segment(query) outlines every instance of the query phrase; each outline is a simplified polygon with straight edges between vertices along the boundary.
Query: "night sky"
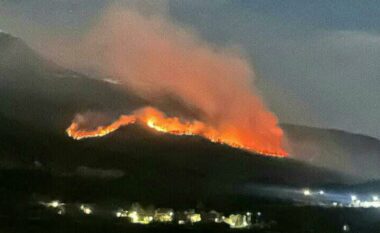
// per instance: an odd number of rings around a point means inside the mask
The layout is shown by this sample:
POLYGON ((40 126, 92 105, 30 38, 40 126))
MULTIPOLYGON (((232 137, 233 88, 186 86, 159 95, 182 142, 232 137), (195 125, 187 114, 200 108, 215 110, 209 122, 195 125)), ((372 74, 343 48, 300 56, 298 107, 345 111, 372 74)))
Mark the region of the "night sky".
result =
MULTIPOLYGON (((380 1, 330 1, 326 0, 316 1, 274 1, 269 0, 235 1, 178 1, 155 1, 158 10, 167 11, 174 22, 191 27, 210 43, 226 46, 237 46, 248 56, 258 75, 257 84, 271 110, 277 114, 281 122, 342 129, 348 131, 370 135, 380 138, 380 65, 380 16, 380 1)), ((50 36, 81 34, 98 18, 102 11, 111 1, 88 0, 0 0, 0 29, 11 33, 24 39, 35 48, 41 47, 44 40, 50 36)))

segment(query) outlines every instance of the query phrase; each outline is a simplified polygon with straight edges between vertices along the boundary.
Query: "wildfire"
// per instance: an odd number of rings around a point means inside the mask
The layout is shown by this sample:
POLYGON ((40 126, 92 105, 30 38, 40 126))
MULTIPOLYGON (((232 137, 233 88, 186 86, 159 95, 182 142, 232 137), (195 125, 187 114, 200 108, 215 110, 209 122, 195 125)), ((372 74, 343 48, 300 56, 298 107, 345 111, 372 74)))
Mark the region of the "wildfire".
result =
POLYGON ((235 148, 238 148, 265 155, 280 157, 288 156, 286 150, 275 148, 265 148, 265 146, 261 147, 251 139, 245 137, 246 135, 238 132, 233 128, 223 129, 221 130, 196 120, 188 121, 182 121, 177 117, 169 117, 157 109, 151 107, 147 107, 138 110, 129 115, 122 115, 117 120, 110 124, 105 126, 99 126, 95 129, 89 130, 80 128, 80 121, 74 120, 70 126, 66 130, 67 134, 72 138, 78 140, 86 138, 101 137, 111 133, 123 126, 138 123, 146 126, 158 132, 166 133, 174 135, 193 135, 200 136, 214 142, 228 145, 235 148))
POLYGON ((120 128, 120 127, 135 123, 136 122, 136 118, 134 116, 130 116, 122 115, 116 121, 111 124, 107 126, 100 126, 93 130, 80 130, 79 127, 79 123, 75 122, 72 123, 66 131, 68 135, 69 136, 77 140, 84 139, 84 138, 101 137, 113 132, 120 128))

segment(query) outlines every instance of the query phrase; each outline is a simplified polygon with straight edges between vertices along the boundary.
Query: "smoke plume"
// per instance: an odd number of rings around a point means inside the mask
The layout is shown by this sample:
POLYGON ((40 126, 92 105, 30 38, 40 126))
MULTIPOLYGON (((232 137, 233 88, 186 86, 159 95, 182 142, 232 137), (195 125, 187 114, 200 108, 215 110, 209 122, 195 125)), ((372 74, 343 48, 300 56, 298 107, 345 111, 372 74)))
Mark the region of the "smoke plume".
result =
POLYGON ((179 99, 189 107, 200 112, 198 120, 203 122, 226 135, 236 138, 253 148, 280 154, 286 154, 283 145, 283 133, 278 124, 276 116, 267 109, 253 84, 255 74, 252 68, 242 54, 235 50, 217 47, 201 40, 199 36, 190 29, 172 22, 168 16, 144 12, 132 7, 127 8, 118 6, 108 8, 102 17, 86 35, 75 45, 69 45, 72 53, 57 53, 59 61, 72 68, 92 72, 115 79, 125 86, 134 90, 137 94, 153 101, 167 95, 172 95, 179 99))

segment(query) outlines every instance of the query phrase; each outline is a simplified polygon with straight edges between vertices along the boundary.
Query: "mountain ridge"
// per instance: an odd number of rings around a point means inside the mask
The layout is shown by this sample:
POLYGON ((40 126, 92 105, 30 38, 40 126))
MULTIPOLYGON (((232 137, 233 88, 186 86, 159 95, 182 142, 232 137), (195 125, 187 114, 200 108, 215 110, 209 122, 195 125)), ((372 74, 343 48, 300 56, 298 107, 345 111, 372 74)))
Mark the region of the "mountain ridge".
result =
MULTIPOLYGON (((56 77, 57 69, 54 67, 44 66, 51 63, 38 62, 41 66, 36 65, 26 58, 26 63, 16 71, 0 65, 0 82, 6 83, 0 87, 0 115, 4 115, 7 119, 11 119, 21 123, 26 126, 23 130, 28 131, 30 126, 39 130, 44 136, 34 136, 46 138, 47 143, 52 137, 57 148, 65 149, 65 145, 70 145, 66 152, 75 154, 75 148, 79 147, 81 150, 85 150, 87 155, 82 157, 91 161, 91 158, 88 151, 94 151, 103 149, 95 144, 98 144, 116 148, 115 144, 127 144, 121 139, 130 133, 123 129, 104 138, 88 140, 81 142, 72 141, 63 133, 76 113, 89 111, 110 113, 116 115, 127 112, 149 103, 121 88, 117 85, 90 78, 70 70, 58 69, 60 77, 56 77), (13 79, 14 83, 7 81, 13 79), (28 62, 32 63, 28 67, 28 62), (24 65, 27 69, 23 70, 24 65)), ((222 148, 223 154, 229 151, 233 154, 248 156, 247 153, 221 145, 207 144, 204 140, 200 142, 193 138, 185 138, 190 141, 196 140, 197 145, 201 145, 207 148, 222 148)), ((19 39, 13 38, 15 44, 20 43, 18 56, 24 52, 30 54, 25 57, 33 57, 44 60, 19 39)), ((324 173, 325 164, 311 163, 306 159, 302 159, 306 153, 300 153, 294 158, 303 162, 297 162, 301 168, 304 162, 308 162, 307 168, 318 166, 323 168, 314 168, 324 173)), ((160 144, 153 153, 163 154, 168 153, 174 153, 180 149, 169 145, 160 144)), ((65 154, 58 151, 52 150, 58 163, 69 163, 65 159, 65 154), (63 157, 58 159, 57 154, 63 157)), ((48 152, 43 152, 46 144, 39 144, 38 140, 34 140, 40 147, 43 155, 41 159, 49 162, 48 152)), ((168 135, 160 136, 166 140, 176 142, 183 140, 183 137, 178 138, 168 135)), ((260 179, 270 181, 271 174, 263 169, 258 169, 263 172, 260 179)), ((298 141, 296 130, 288 129, 292 127, 284 126, 290 131, 286 133, 298 141)), ((135 153, 139 148, 145 150, 153 145, 142 144, 131 151, 135 153)), ((259 161, 272 161, 272 158, 263 158, 254 156, 259 161)), ((111 152, 121 154, 130 149, 124 146, 122 151, 111 152)), ((283 170, 284 176, 292 171, 283 170)), ((229 169, 226 162, 222 169, 229 169)), ((187 146, 189 150, 195 152, 194 148, 187 146)), ((274 163, 267 168, 279 166, 274 163)), ((0 43, 0 50, 6 47, 0 43)), ((166 161, 176 160, 176 156, 166 161)), ((103 162, 107 163, 107 159, 102 157, 103 162)), ((287 160, 278 160, 280 164, 287 160)), ((326 170, 335 170, 332 166, 326 170)), ((238 172, 238 167, 234 167, 235 172, 238 172)), ((345 174, 344 169, 338 172, 345 174)), ((191 161, 191 153, 187 160, 191 161)), ((340 174, 335 179, 340 180, 340 174)), ((294 180, 298 175, 293 175, 294 180)), ((294 168, 298 166, 288 165, 294 168)), ((136 135, 140 132, 135 130, 136 135)), ((85 166, 89 164, 78 164, 85 166)), ((139 157, 135 157, 139 162, 139 157)), ((348 180, 352 178, 348 175, 348 180)))

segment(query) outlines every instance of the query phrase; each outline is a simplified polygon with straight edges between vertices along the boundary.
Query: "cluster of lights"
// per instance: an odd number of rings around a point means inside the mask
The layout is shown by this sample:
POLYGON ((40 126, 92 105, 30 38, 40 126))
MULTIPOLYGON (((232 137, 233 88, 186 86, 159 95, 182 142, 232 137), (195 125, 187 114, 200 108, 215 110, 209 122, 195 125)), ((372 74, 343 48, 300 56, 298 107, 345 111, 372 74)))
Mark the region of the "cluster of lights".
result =
POLYGON ((122 210, 117 211, 115 215, 116 215, 117 218, 119 218, 123 217, 125 217, 123 218, 128 217, 128 211, 126 210, 120 209, 122 210))
MULTIPOLYGON (((251 223, 251 215, 253 215, 249 212, 245 214, 232 214, 227 218, 224 219, 224 222, 228 224, 231 228, 238 228, 236 229, 246 228, 250 227, 251 223)), ((259 211, 258 214, 259 212, 261 216, 261 214, 259 211)))
POLYGON ((380 208, 380 201, 378 196, 377 195, 373 195, 370 199, 371 200, 361 200, 355 195, 351 195, 351 202, 348 206, 348 207, 361 208, 380 208))
MULTIPOLYGON (((309 190, 311 189, 306 188, 302 190, 302 192, 303 196, 312 197, 314 197, 318 195, 321 196, 325 196, 324 200, 334 201, 331 203, 333 207, 343 207, 364 208, 380 208, 380 199, 378 195, 373 195, 364 199, 361 200, 357 195, 353 194, 344 197, 343 196, 343 200, 348 198, 349 202, 341 200, 342 198, 338 198, 340 199, 340 202, 336 200, 338 199, 330 196, 334 196, 338 195, 341 196, 341 194, 334 193, 330 193, 333 195, 326 195, 325 191, 324 190, 314 191, 309 190), (333 200, 328 199, 333 198, 333 200)), ((314 199, 309 199, 312 200, 314 199)))
MULTIPOLYGON (((150 213, 141 209, 137 210, 120 210, 116 212, 116 217, 121 218, 127 218, 129 219, 131 223, 142 224, 149 224, 154 221, 154 222, 165 223, 169 223, 173 222, 174 218, 174 211, 171 209, 158 209, 153 212, 155 213, 150 213)), ((182 224, 189 223, 193 224, 201 221, 201 215, 192 210, 184 212, 186 218, 178 220, 178 224, 182 224)))
MULTIPOLYGON (((115 212, 115 217, 128 219, 130 223, 139 224, 149 224, 154 222, 161 223, 177 223, 178 225, 191 224, 195 224, 202 221, 228 224, 232 228, 247 228, 251 226, 252 213, 248 212, 240 214, 233 214, 226 216, 214 210, 207 213, 199 213, 194 210, 189 210, 182 212, 175 212, 171 209, 164 209, 160 208, 153 211, 146 211, 140 207, 132 206, 132 208, 128 210, 120 209, 115 212)), ((57 210, 57 213, 61 215, 65 213, 65 204, 57 200, 47 202, 38 202, 48 208, 57 210)), ((90 215, 94 213, 94 209, 92 206, 85 204, 80 204, 77 208, 85 215, 90 215)), ((261 212, 256 212, 256 219, 260 218, 262 214, 261 212)))
POLYGON ((167 223, 169 223, 173 221, 174 214, 173 210, 167 210, 157 209, 155 212, 154 216, 154 220, 158 222, 167 223))
POLYGON ((42 202, 44 201, 38 202, 42 205, 46 207, 54 210, 57 211, 57 214, 61 215, 65 214, 65 204, 57 200, 52 200, 54 201, 46 202, 42 202))
POLYGON ((132 211, 126 216, 129 218, 132 223, 143 224, 148 224, 152 222, 153 220, 153 216, 151 216, 144 214, 139 213, 136 211, 132 211))
MULTIPOLYGON (((150 214, 142 209, 138 210, 126 210, 120 209, 114 214, 118 218, 127 218, 131 223, 140 224, 149 224, 153 222, 166 223, 172 223, 175 218, 173 209, 158 209, 154 211, 154 213, 150 214)), ((210 211, 208 214, 214 216, 214 223, 224 223, 228 224, 232 228, 247 228, 251 226, 251 219, 252 213, 248 212, 244 214, 232 214, 226 217, 219 213, 215 211, 210 211)), ((178 214, 177 219, 177 225, 192 224, 200 223, 203 219, 201 214, 196 212, 193 210, 188 210, 178 214)), ((259 218, 262 214, 261 212, 257 212, 256 216, 259 218)))
POLYGON ((200 214, 195 212, 194 210, 189 210, 191 211, 185 211, 185 213, 187 220, 191 223, 196 223, 201 221, 202 219, 200 214))
POLYGON ((84 214, 89 215, 93 213, 93 210, 90 206, 82 204, 81 206, 80 204, 80 209, 84 214))
MULTIPOLYGON (((59 215, 62 215, 66 213, 66 207, 65 209, 66 204, 58 200, 52 200, 54 201, 46 202, 41 201, 38 203, 50 209, 56 210, 59 215)), ((88 205, 82 204, 79 207, 79 209, 82 213, 86 215, 90 215, 93 214, 93 208, 88 205)))
POLYGON ((302 192, 304 196, 311 196, 316 194, 321 195, 325 195, 325 191, 324 190, 320 190, 316 192, 313 192, 309 189, 307 188, 302 191, 302 192))

